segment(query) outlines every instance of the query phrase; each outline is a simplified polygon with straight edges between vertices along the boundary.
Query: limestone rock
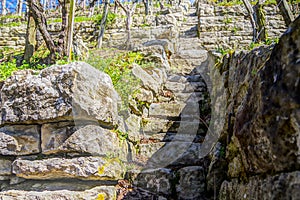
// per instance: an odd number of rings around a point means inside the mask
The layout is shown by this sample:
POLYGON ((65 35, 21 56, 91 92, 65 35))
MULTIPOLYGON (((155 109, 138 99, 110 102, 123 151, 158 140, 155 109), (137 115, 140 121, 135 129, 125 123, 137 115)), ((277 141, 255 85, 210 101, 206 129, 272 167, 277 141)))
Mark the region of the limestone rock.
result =
POLYGON ((41 146, 43 154, 47 154, 52 153, 52 152, 57 150, 59 146, 63 144, 63 142, 75 132, 76 128, 73 123, 67 122, 59 122, 57 123, 51 123, 43 124, 41 130, 41 139, 42 143, 41 146))
POLYGON ((76 178, 84 180, 115 180, 122 179, 125 170, 122 164, 119 159, 115 158, 107 159, 99 157, 79 157, 77 158, 68 159, 58 158, 52 158, 41 160, 28 160, 18 159, 13 162, 12 167, 12 172, 18 176, 23 178, 30 179, 49 179, 72 178, 76 178))
POLYGON ((159 169, 152 169, 141 171, 134 182, 134 185, 143 189, 147 191, 147 190, 154 193, 159 194, 168 195, 172 194, 172 188, 171 183, 174 178, 174 174, 173 173, 170 169, 165 168, 161 168, 159 169))
POLYGON ((249 199, 298 199, 300 195, 300 172, 298 171, 287 173, 281 173, 277 175, 271 176, 267 176, 266 178, 262 179, 258 176, 251 177, 248 183, 240 183, 236 178, 232 182, 224 181, 220 191, 220 199, 232 199, 236 200, 249 199))
POLYGON ((152 117, 179 117, 179 116, 183 109, 185 105, 186 104, 168 103, 153 103, 150 105, 149 112, 149 116, 152 117))
POLYGON ((247 173, 265 173, 269 171, 278 172, 294 170, 299 168, 300 164, 300 103, 299 98, 300 84, 299 79, 300 69, 299 54, 300 44, 300 19, 299 16, 280 39, 279 43, 275 46, 269 59, 263 68, 258 72, 248 90, 246 90, 244 99, 241 99, 241 105, 237 108, 235 124, 233 134, 237 137, 242 158, 242 161, 247 173))
POLYGON ((1 159, 0 160, 0 176, 4 176, 11 175, 11 168, 12 162, 11 160, 1 159))
POLYGON ((135 65, 132 70, 133 75, 142 81, 143 86, 147 89, 152 90, 156 95, 160 90, 162 85, 166 78, 166 72, 162 69, 157 69, 159 68, 145 70, 140 67, 141 66, 135 65))
POLYGON ((5 81, 1 89, 1 124, 14 123, 31 123, 29 122, 41 123, 47 121, 72 120, 74 119, 93 120, 105 125, 110 125, 114 124, 117 116, 117 104, 118 96, 113 87, 110 77, 106 74, 97 70, 86 63, 80 62, 75 62, 70 64, 61 66, 54 66, 44 69, 37 76, 31 71, 19 71, 5 81))
POLYGON ((40 146, 40 141, 39 126, 35 125, 9 125, 1 128, 0 129, 0 154, 3 155, 26 155, 34 153, 39 153, 40 151, 39 144, 40 146))
POLYGON ((111 200, 115 200, 116 198, 116 190, 114 186, 98 186, 91 189, 83 191, 58 190, 54 191, 31 191, 15 190, 11 190, 0 192, 0 197, 1 199, 10 200, 14 200, 18 199, 27 200, 38 199, 43 200, 64 199, 68 200, 87 199, 96 199, 111 200))
POLYGON ((199 166, 189 166, 191 167, 186 167, 182 168, 177 172, 179 177, 179 184, 176 186, 176 190, 178 195, 178 199, 186 200, 195 199, 201 199, 204 195, 205 190, 206 186, 205 181, 206 176, 204 167, 199 166))
POLYGON ((72 152, 76 153, 87 154, 95 156, 112 157, 117 157, 125 161, 127 157, 128 151, 127 144, 125 140, 120 140, 117 134, 109 130, 101 128, 100 126, 90 125, 81 128, 75 132, 67 139, 55 150, 52 152, 72 152))
POLYGON ((142 121, 140 117, 132 114, 125 120, 125 128, 128 134, 128 138, 130 141, 134 141, 136 142, 140 140, 141 136, 141 121, 142 121))

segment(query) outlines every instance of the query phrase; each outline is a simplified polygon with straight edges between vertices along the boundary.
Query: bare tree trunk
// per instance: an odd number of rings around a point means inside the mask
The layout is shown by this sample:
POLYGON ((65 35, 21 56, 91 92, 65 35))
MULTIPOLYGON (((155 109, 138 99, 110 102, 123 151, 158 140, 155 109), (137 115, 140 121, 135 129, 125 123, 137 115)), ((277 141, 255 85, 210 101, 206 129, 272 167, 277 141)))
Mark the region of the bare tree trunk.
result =
POLYGON ((129 4, 125 7, 121 4, 119 0, 115 0, 116 5, 120 6, 124 11, 126 14, 126 25, 127 39, 125 43, 126 47, 126 49, 131 49, 131 29, 132 19, 132 15, 134 14, 137 2, 139 1, 135 0, 132 3, 132 7, 130 8, 129 4))
POLYGON ((22 14, 22 12, 23 0, 18 0, 17 3, 17 10, 16 11, 18 16, 21 16, 22 14))
POLYGON ((257 25, 257 36, 255 40, 255 42, 257 42, 266 41, 267 37, 266 23, 265 14, 264 9, 263 11, 263 6, 264 0, 258 0, 257 4, 254 6, 255 16, 255 21, 257 25))
POLYGON ((143 0, 144 5, 145 9, 145 14, 148 15, 149 13, 149 0, 143 0))
POLYGON ((280 10, 282 16, 283 16, 286 26, 290 26, 289 25, 294 19, 294 18, 293 14, 286 0, 276 0, 278 6, 280 10))
POLYGON ((1 13, 2 15, 6 15, 7 14, 6 5, 6 0, 2 0, 2 9, 1 13))
POLYGON ((61 31, 59 36, 58 47, 58 49, 59 47, 61 52, 62 50, 63 55, 68 56, 69 54, 69 50, 67 46, 68 46, 68 34, 69 20, 70 16, 69 16, 71 12, 70 11, 71 6, 70 4, 70 0, 59 0, 60 5, 61 9, 62 17, 62 26, 61 31))
POLYGON ((101 48, 102 46, 102 42, 105 30, 106 22, 107 22, 108 8, 109 0, 105 0, 104 5, 102 17, 100 25, 100 30, 98 38, 97 48, 101 48))
POLYGON ((201 18, 200 8, 201 10, 200 3, 201 3, 200 0, 197 0, 196 4, 196 8, 197 22, 197 34, 198 38, 200 38, 201 28, 201 20, 200 22, 201 18))
POLYGON ((58 52, 58 49, 54 43, 53 38, 52 40, 51 36, 47 30, 46 18, 43 12, 43 9, 39 1, 37 0, 28 0, 28 3, 29 9, 35 22, 37 25, 38 29, 40 32, 46 44, 46 45, 50 52, 50 55, 51 59, 55 58, 55 54, 61 52, 58 52))
POLYGON ((97 0, 91 0, 89 3, 89 17, 92 17, 94 14, 95 7, 97 0))
POLYGON ((37 44, 36 37, 37 29, 35 21, 31 13, 32 12, 29 12, 28 17, 28 21, 26 33, 27 37, 26 38, 25 48, 24 57, 25 61, 30 62, 30 58, 32 57, 35 50, 36 44, 37 44))
POLYGON ((255 42, 257 37, 258 27, 256 22, 255 19, 256 18, 255 13, 252 7, 252 6, 248 0, 243 0, 243 2, 249 15, 251 24, 253 29, 253 42, 255 42))

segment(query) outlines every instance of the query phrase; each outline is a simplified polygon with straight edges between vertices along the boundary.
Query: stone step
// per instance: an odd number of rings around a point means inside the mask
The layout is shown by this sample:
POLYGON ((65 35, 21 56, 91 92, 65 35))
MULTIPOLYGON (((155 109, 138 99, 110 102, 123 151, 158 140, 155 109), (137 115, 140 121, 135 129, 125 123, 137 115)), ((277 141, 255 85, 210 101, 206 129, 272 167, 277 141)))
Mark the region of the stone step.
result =
POLYGON ((202 92, 206 90, 206 86, 205 82, 188 82, 184 83, 178 82, 173 82, 167 81, 164 86, 164 88, 174 93, 187 93, 202 92))
POLYGON ((141 141, 141 142, 146 143, 149 141, 164 142, 188 142, 201 143, 203 142, 205 133, 206 133, 205 130, 201 130, 201 132, 199 128, 197 134, 174 133, 172 132, 162 133, 150 134, 146 134, 142 136, 144 137, 141 141))
POLYGON ((199 116, 199 103, 197 102, 188 102, 186 103, 153 103, 150 105, 149 112, 149 117, 159 118, 166 119, 173 119, 173 120, 177 119, 181 116, 185 116, 185 117, 189 116, 190 119, 186 118, 186 120, 189 120, 199 116))
POLYGON ((184 118, 183 120, 179 121, 173 121, 164 119, 156 118, 142 118, 143 124, 141 128, 144 135, 144 136, 149 135, 159 134, 166 133, 170 133, 191 134, 202 134, 204 129, 206 129, 206 125, 201 121, 198 120, 200 119, 189 117, 191 118, 184 118))
POLYGON ((189 166, 199 164, 203 159, 203 155, 207 154, 210 151, 203 151, 201 143, 185 142, 158 142, 156 143, 140 144, 140 155, 148 159, 146 167, 151 168, 165 167, 172 165, 182 165, 189 166))

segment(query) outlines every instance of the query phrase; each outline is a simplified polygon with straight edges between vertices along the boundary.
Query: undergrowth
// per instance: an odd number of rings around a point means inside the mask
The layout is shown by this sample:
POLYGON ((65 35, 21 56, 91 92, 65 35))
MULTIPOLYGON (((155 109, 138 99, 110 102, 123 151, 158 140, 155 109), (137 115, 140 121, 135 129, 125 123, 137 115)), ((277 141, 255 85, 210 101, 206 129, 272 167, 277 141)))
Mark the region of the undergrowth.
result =
POLYGON ((130 95, 134 94, 137 91, 141 81, 133 76, 132 71, 134 64, 137 64, 144 68, 153 67, 153 63, 146 61, 142 53, 138 52, 125 52, 119 53, 112 57, 107 58, 103 58, 97 54, 100 53, 96 51, 94 52, 90 52, 90 57, 85 61, 88 63, 98 69, 108 74, 111 78, 114 86, 116 90, 120 96, 122 100, 122 104, 120 108, 119 107, 120 111, 127 110, 130 95))

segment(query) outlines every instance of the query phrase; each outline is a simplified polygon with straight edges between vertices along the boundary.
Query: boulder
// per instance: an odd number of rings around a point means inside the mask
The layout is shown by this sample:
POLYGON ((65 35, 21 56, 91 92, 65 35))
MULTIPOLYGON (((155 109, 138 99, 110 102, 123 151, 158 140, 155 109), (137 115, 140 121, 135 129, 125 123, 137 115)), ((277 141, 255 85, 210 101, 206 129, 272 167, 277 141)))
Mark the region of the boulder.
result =
POLYGON ((59 66, 55 65, 45 69, 37 74, 32 71, 19 71, 10 77, 3 83, 0 94, 1 96, 1 117, 0 124, 21 123, 39 123, 67 120, 94 120, 106 126, 110 126, 115 124, 117 116, 117 104, 118 96, 113 87, 110 77, 106 74, 97 70, 88 64, 81 62, 75 62, 70 64, 59 66))
MULTIPOLYGON (((272 51, 270 58, 253 79, 252 83, 250 82, 248 90, 241 89, 245 94, 244 98, 238 98, 241 103, 236 110, 236 120, 233 129, 233 135, 237 138, 238 142, 236 146, 240 151, 243 165, 247 173, 260 173, 290 171, 290 170, 299 169, 300 163, 299 154, 300 156, 300 102, 299 98, 300 84, 299 80, 300 68, 299 56, 300 42, 300 17, 298 17, 281 38, 279 42, 272 51)), ((244 76, 240 75, 241 81, 244 76)), ((246 87, 247 83, 243 83, 246 87)))

